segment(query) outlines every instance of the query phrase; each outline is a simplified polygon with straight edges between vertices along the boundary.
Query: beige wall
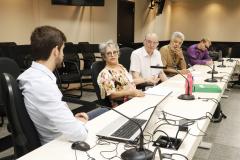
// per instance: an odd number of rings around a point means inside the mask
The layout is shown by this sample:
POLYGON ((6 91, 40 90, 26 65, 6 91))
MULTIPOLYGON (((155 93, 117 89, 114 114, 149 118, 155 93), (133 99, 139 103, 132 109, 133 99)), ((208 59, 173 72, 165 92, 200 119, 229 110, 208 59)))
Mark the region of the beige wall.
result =
POLYGON ((145 34, 149 32, 155 32, 159 36, 159 40, 168 40, 169 38, 170 31, 171 13, 172 9, 171 8, 171 2, 170 0, 166 0, 165 6, 163 12, 163 14, 158 15, 156 14, 157 10, 156 11, 157 7, 154 8, 156 9, 149 9, 149 1, 137 0, 135 0, 135 42, 139 42, 143 41, 145 34))
POLYGON ((31 0, 1 0, 0 5, 0 21, 1 19, 0 26, 0 41, 5 42, 13 41, 21 43, 29 43, 29 39, 31 31, 34 26, 33 5, 33 1, 31 0))
POLYGON ((240 33, 239 29, 240 23, 240 0, 174 0, 172 3, 172 7, 173 13, 172 11, 171 26, 171 31, 177 31, 175 30, 182 31, 185 35, 187 40, 199 40, 205 36, 209 38, 214 41, 240 41, 240 33))
MULTIPOLYGON (((1 0, 0 11, 1 26, 0 33, 0 42, 14 41, 20 44, 28 44, 30 35, 32 31, 36 26, 43 25, 53 25, 62 30, 66 35, 69 41, 76 43, 80 41, 88 41, 92 43, 98 43, 110 39, 116 40, 117 28, 117 0, 105 0, 105 7, 93 7, 67 6, 51 5, 51 0, 1 0)), ((156 16, 156 10, 150 10, 148 7, 150 1, 144 0, 135 0, 135 42, 142 42, 146 33, 149 32, 156 32, 158 35, 160 40, 168 40, 173 31, 182 31, 186 36, 186 40, 198 40, 204 36, 208 37, 212 40, 217 41, 239 41, 240 33, 237 28, 240 24, 240 0, 167 0, 164 9, 163 14, 156 16)))
POLYGON ((76 43, 80 41, 88 41, 92 43, 98 43, 110 39, 116 40, 117 24, 117 5, 116 0, 105 0, 105 7, 89 7, 71 6, 51 5, 51 0, 1 0, 0 11, 1 27, 0 34, 0 41, 4 42, 9 41, 14 41, 18 44, 29 44, 29 38, 33 29, 37 26, 44 25, 51 25, 56 27, 62 30, 67 36, 68 40, 76 43))

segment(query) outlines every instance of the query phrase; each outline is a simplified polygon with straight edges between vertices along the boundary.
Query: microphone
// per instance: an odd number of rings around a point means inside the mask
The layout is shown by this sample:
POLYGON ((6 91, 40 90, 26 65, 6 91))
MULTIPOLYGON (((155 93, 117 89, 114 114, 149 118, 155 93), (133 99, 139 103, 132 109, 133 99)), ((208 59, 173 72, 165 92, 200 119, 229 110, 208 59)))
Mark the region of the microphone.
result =
POLYGON ((167 69, 167 66, 150 66, 150 68, 165 69, 167 69))
POLYGON ((212 74, 213 71, 213 74, 218 74, 218 71, 215 70, 215 65, 214 63, 212 68, 210 65, 204 64, 207 66, 212 70, 207 72, 207 73, 212 74))
POLYGON ((183 94, 179 96, 178 95, 178 99, 185 100, 194 100, 195 99, 194 95, 190 95, 190 84, 188 79, 182 74, 177 70, 176 66, 171 67, 174 68, 178 74, 179 74, 186 80, 188 85, 187 88, 187 94, 183 94))
POLYGON ((235 61, 230 57, 230 58, 226 60, 230 62, 231 62, 235 61))
POLYGON ((112 108, 104 106, 102 106, 100 107, 106 108, 110 110, 112 110, 117 113, 126 118, 138 126, 138 128, 140 128, 139 146, 139 148, 133 148, 125 151, 121 154, 121 158, 124 160, 152 160, 153 158, 153 152, 149 150, 144 148, 143 144, 144 138, 142 127, 135 121, 130 118, 122 113, 112 108))
POLYGON ((227 66, 225 65, 224 64, 224 59, 221 60, 222 64, 217 66, 218 67, 225 68, 227 66))
MULTIPOLYGON (((215 71, 215 65, 213 65, 212 72, 211 71, 212 77, 205 80, 205 82, 218 82, 217 79, 214 78, 214 71, 218 73, 219 72, 215 71)), ((205 65, 207 66, 211 68, 209 65, 205 65)), ((209 72, 208 71, 208 73, 209 73, 209 72)))
MULTIPOLYGON (((187 94, 183 94, 177 97, 180 99, 185 100, 194 100, 195 99, 194 95, 190 95, 190 87, 189 83, 190 84, 187 78, 181 74, 178 70, 176 65, 172 65, 174 66, 168 66, 174 68, 178 74, 179 74, 186 80, 188 84, 187 88, 187 94)), ((155 67, 153 68, 158 68, 162 69, 163 68, 167 68, 167 66, 151 66, 151 68, 155 67)))

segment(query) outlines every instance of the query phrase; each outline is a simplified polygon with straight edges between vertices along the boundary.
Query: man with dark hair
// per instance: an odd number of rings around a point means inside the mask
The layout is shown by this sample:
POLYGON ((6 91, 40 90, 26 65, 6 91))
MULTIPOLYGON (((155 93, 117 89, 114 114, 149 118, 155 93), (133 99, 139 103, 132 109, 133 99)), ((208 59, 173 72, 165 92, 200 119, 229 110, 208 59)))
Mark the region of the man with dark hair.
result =
POLYGON ((209 46, 210 48, 211 42, 209 39, 205 38, 204 38, 197 44, 195 44, 189 47, 187 51, 188 53, 188 57, 191 65, 199 64, 202 65, 211 65, 213 62, 210 56, 209 55, 208 50, 209 46))
POLYGON ((56 82, 56 78, 52 72, 58 67, 62 64, 64 55, 63 54, 64 44, 66 41, 66 37, 61 31, 56 28, 49 26, 42 26, 36 28, 33 32, 31 36, 31 42, 33 53, 34 60, 30 68, 28 69, 18 77, 19 86, 22 91, 24 98, 24 102, 27 109, 28 113, 36 128, 39 134, 42 145, 54 139, 62 134, 66 136, 68 140, 73 141, 84 141, 87 137, 87 130, 85 124, 88 120, 89 117, 92 118, 106 111, 105 109, 101 109, 92 111, 87 114, 85 113, 76 113, 75 118, 65 102, 62 101, 62 94, 58 88, 56 82))

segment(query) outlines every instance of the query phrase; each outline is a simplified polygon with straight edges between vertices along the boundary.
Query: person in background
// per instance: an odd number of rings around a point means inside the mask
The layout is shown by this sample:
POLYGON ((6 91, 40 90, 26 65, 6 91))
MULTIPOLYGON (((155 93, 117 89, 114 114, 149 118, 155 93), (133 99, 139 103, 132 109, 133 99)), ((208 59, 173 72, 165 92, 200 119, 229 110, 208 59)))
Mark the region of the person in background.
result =
POLYGON ((160 48, 160 53, 161 53, 163 65, 167 67, 167 69, 164 69, 164 72, 170 77, 175 75, 179 73, 173 68, 177 67, 175 68, 182 74, 186 74, 190 72, 188 71, 181 46, 184 40, 184 36, 183 33, 179 32, 174 32, 171 37, 170 44, 164 46, 160 48))
POLYGON ((213 62, 210 56, 209 57, 208 49, 211 45, 211 41, 206 38, 204 38, 197 44, 195 44, 189 47, 187 50, 188 55, 190 64, 193 65, 197 64, 204 65, 209 65, 213 64, 213 62))
POLYGON ((32 33, 31 38, 32 55, 35 60, 32 63, 31 67, 22 73, 17 79, 19 83, 19 87, 22 91, 24 98, 24 102, 28 113, 35 126, 37 131, 38 131, 41 144, 45 144, 61 135, 65 135, 68 140, 73 141, 84 141, 87 137, 88 131, 85 125, 89 119, 91 119, 102 113, 106 112, 108 109, 100 108, 92 111, 87 114, 82 112, 78 113, 74 116, 68 106, 66 102, 62 101, 62 96, 63 96, 56 83, 56 78, 53 72, 56 68, 61 66, 63 61, 64 53, 63 55, 64 44, 66 41, 65 35, 61 31, 54 27, 48 26, 37 27, 32 33))
POLYGON ((131 57, 130 71, 136 84, 138 84, 145 83, 154 85, 160 82, 160 81, 164 81, 168 79, 162 69, 151 68, 150 66, 163 66, 161 59, 161 57, 160 52, 156 49, 158 45, 158 38, 156 34, 154 33, 149 33, 145 35, 144 43, 143 41, 144 46, 140 48, 133 51, 131 57))
POLYGON ((108 41, 100 44, 100 52, 104 61, 106 62, 106 65, 104 69, 99 73, 97 81, 101 92, 101 97, 103 98, 108 97, 111 102, 112 107, 115 107, 131 98, 132 97, 140 97, 144 96, 144 94, 141 90, 137 90, 135 85, 130 74, 127 71, 118 61, 119 53, 119 49, 118 45, 111 40, 108 41))

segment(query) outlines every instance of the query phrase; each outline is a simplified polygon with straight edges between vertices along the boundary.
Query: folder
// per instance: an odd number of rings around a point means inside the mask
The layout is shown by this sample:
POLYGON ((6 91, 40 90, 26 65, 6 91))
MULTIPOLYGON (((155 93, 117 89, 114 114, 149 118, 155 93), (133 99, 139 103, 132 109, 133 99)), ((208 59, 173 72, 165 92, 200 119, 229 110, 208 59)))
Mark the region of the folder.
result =
POLYGON ((194 84, 193 88, 193 92, 200 92, 215 93, 221 93, 222 91, 222 90, 218 85, 214 84, 194 84))

